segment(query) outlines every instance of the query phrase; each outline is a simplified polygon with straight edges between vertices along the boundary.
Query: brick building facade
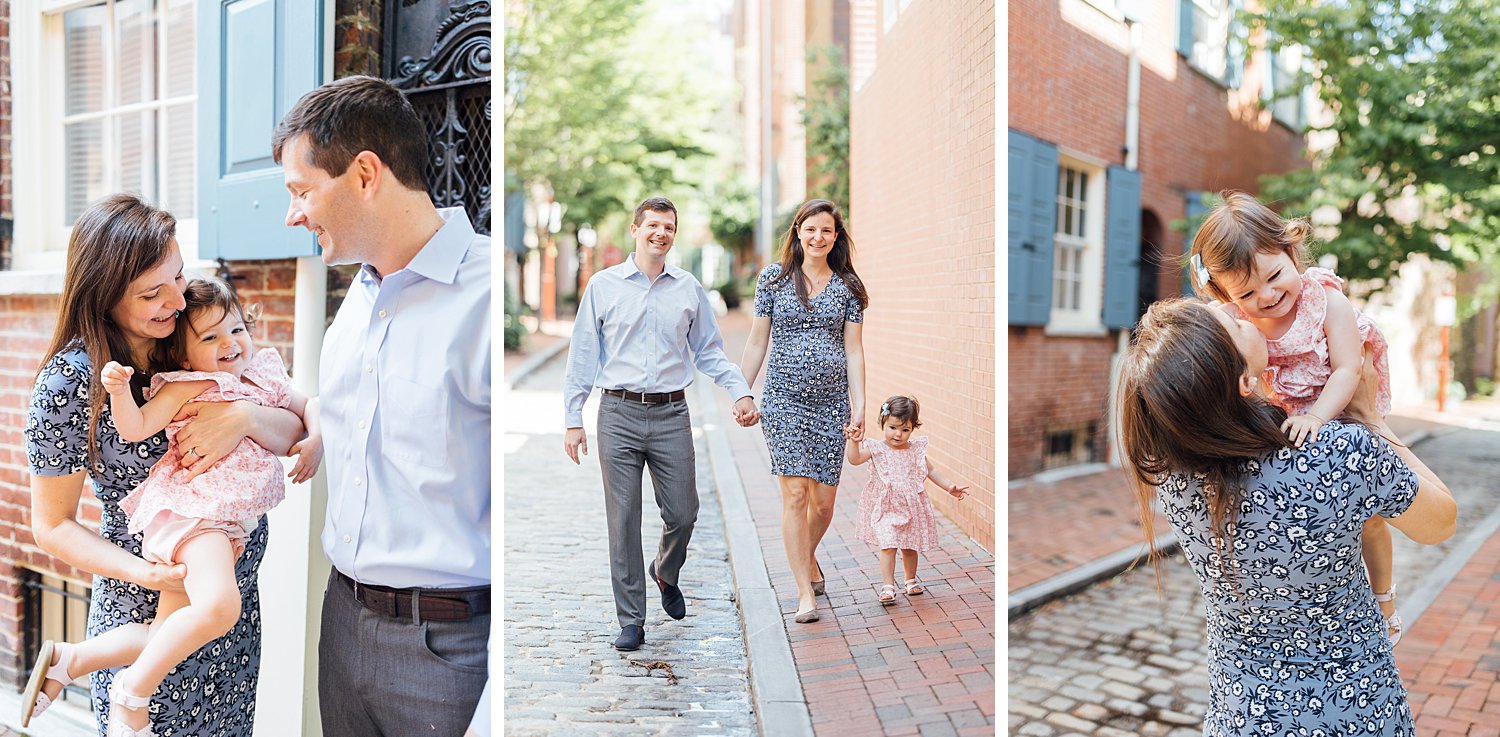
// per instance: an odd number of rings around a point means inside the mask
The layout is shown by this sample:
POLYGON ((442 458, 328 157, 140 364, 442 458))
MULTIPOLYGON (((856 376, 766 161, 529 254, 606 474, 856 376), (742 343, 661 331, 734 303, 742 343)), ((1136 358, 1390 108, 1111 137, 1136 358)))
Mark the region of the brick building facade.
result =
MULTIPOLYGON (((1229 14, 1205 15, 1214 1, 1149 0, 1141 5, 1138 168, 1134 174, 1125 170, 1130 38, 1128 25, 1112 0, 1017 0, 1009 5, 1008 76, 1012 222, 1016 220, 1016 201, 1035 186, 1044 205, 1078 226, 1080 264, 1046 259, 1039 281, 1051 286, 1041 319, 1026 320, 1013 306, 1008 317, 1008 476, 1029 476, 1050 466, 1105 460, 1105 414, 1111 360, 1140 306, 1184 289, 1180 262, 1185 235, 1170 226, 1202 205, 1200 195, 1230 188, 1256 192, 1258 177, 1305 166, 1300 122, 1306 113, 1304 99, 1266 100, 1288 61, 1259 51, 1245 54, 1223 32, 1232 20, 1230 2, 1218 3, 1229 14), (1139 264, 1141 286, 1129 269, 1119 268, 1107 236, 1092 221, 1105 219, 1134 227, 1138 243, 1128 243, 1123 264, 1139 264), (1015 171, 1018 151, 1041 150, 1051 155, 1049 173, 1018 181, 1015 171), (1124 320, 1101 319, 1101 295, 1122 289, 1129 311, 1124 320), (1083 319, 1059 320, 1057 303, 1075 298, 1083 319), (1064 268, 1081 277, 1077 286, 1058 281, 1064 268), (1088 218, 1068 219, 1072 206, 1085 211, 1088 218), (1077 172, 1069 190, 1068 170, 1077 172), (1059 192, 1071 202, 1058 206, 1059 192), (1220 39, 1207 38, 1217 27, 1220 39)), ((1016 277, 1017 249, 1037 244, 1019 242, 1014 227, 1008 238, 1012 275, 1008 296, 1014 305, 1018 288, 1016 277)), ((1064 247, 1067 223, 1055 223, 1058 241, 1041 243, 1047 251, 1064 247)))
POLYGON ((892 394, 912 395, 922 403, 922 432, 931 438, 929 458, 951 478, 971 486, 971 495, 962 502, 940 493, 930 495, 935 505, 987 550, 994 551, 995 489, 995 362, 995 3, 991 0, 958 0, 942 3, 897 3, 887 0, 877 8, 862 2, 851 15, 853 37, 873 41, 855 46, 854 67, 869 70, 867 78, 856 79, 851 101, 851 230, 856 245, 856 266, 872 297, 863 330, 866 359, 868 417, 873 418, 881 400, 892 394))

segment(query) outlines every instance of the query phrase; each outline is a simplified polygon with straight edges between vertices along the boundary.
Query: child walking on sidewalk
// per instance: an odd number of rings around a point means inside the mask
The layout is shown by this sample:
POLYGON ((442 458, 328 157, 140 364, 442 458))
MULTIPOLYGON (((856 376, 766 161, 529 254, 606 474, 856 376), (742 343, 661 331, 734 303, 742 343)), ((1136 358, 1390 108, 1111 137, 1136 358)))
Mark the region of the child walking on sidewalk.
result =
POLYGON ((138 442, 166 429, 170 447, 145 480, 121 502, 131 533, 142 534, 142 556, 153 563, 186 565, 182 591, 162 591, 155 620, 149 624, 131 624, 76 644, 44 642, 23 698, 22 726, 46 709, 65 685, 89 672, 75 669, 86 663, 97 669, 128 666, 113 679, 107 728, 109 737, 151 737, 148 709, 151 698, 168 672, 200 647, 227 632, 240 617, 241 597, 233 569, 260 517, 285 498, 281 461, 247 437, 228 455, 196 476, 181 467, 183 459, 194 460, 198 449, 179 447, 175 438, 182 424, 172 420, 186 403, 249 400, 261 405, 291 409, 302 417, 309 436, 290 449, 300 457, 289 475, 298 484, 314 474, 323 454, 315 401, 294 390, 279 355, 273 347, 256 352, 249 331, 253 323, 228 285, 218 279, 195 279, 186 287, 184 312, 160 365, 182 365, 188 370, 156 374, 151 381, 149 402, 138 407, 129 387, 133 369, 112 361, 101 370, 101 382, 109 394, 110 410, 122 440, 138 442), (120 632, 126 628, 145 628, 145 634, 120 632))
POLYGON ((863 430, 852 425, 845 429, 847 458, 854 466, 873 460, 870 476, 861 496, 856 532, 863 540, 879 549, 883 581, 878 600, 887 607, 895 603, 895 559, 897 551, 901 553, 906 577, 904 588, 909 597, 925 592, 916 572, 918 552, 939 547, 935 510, 925 492, 927 478, 958 499, 966 497, 968 487, 949 483, 926 457, 928 438, 910 438, 915 428, 920 427, 918 401, 898 394, 889 398, 880 406, 880 426, 884 439, 865 438, 863 430))
MULTIPOLYGON (((1321 426, 1343 413, 1359 384, 1363 346, 1369 344, 1379 382, 1375 401, 1381 418, 1390 413, 1391 401, 1387 342, 1372 319, 1356 310, 1342 292, 1343 280, 1328 269, 1306 266, 1310 225, 1299 218, 1287 222, 1252 196, 1239 192, 1224 192, 1224 203, 1209 214, 1191 244, 1190 270, 1195 291, 1218 301, 1231 316, 1246 320, 1257 327, 1266 340, 1267 366, 1264 376, 1264 395, 1290 415, 1281 428, 1299 448, 1306 440, 1316 440, 1321 426)), ((1392 581, 1393 553, 1391 533, 1384 519, 1376 514, 1366 523, 1362 537, 1362 555, 1375 598, 1386 618, 1392 645, 1401 639, 1402 622, 1395 610, 1395 588, 1392 581)))

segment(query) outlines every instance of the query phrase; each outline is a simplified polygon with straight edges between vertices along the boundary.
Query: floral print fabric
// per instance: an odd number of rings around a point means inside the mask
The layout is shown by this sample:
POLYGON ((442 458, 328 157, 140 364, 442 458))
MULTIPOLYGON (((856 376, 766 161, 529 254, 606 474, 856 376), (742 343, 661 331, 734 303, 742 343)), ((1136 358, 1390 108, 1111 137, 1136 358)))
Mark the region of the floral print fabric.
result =
POLYGON ((760 409, 761 421, 771 459, 772 475, 809 477, 824 485, 837 486, 841 474, 844 452, 843 427, 850 418, 847 357, 844 342, 845 322, 862 323, 862 313, 858 301, 839 275, 833 274, 824 290, 812 296, 810 309, 801 303, 790 278, 771 288, 767 284, 782 272, 779 264, 770 264, 759 275, 755 296, 755 316, 771 318, 770 350, 760 409))
POLYGON ((870 474, 861 497, 856 524, 856 534, 867 543, 879 549, 902 549, 924 551, 939 547, 937 526, 934 509, 926 491, 928 437, 910 438, 907 448, 895 449, 878 439, 866 438, 861 443, 861 451, 871 456, 870 474))
MULTIPOLYGON (((140 556, 141 535, 130 534, 119 501, 146 477, 153 464, 167 451, 165 432, 134 444, 121 441, 114 427, 107 401, 97 422, 98 462, 90 468, 87 457, 89 383, 94 370, 82 348, 72 347, 52 357, 39 374, 32 395, 25 433, 29 470, 37 476, 63 476, 87 470, 94 492, 103 506, 100 535, 133 555, 140 556)), ((269 534, 263 517, 236 565, 236 578, 243 596, 241 618, 227 634, 206 645, 170 671, 150 705, 150 722, 157 736, 248 737, 252 734, 260 656, 260 619, 257 577, 269 534)), ((91 638, 127 623, 152 621, 159 594, 128 582, 94 576, 87 632, 91 638)), ((97 671, 91 675, 92 704, 102 737, 109 704, 107 693, 114 671, 97 671)))
POLYGON ((1188 561, 1200 579, 1206 610, 1211 695, 1203 731, 1208 737, 1333 737, 1347 735, 1413 736, 1415 732, 1405 690, 1397 671, 1386 629, 1360 558, 1363 523, 1374 514, 1395 518, 1410 506, 1418 489, 1417 477, 1390 447, 1361 426, 1334 422, 1301 449, 1283 448, 1267 458, 1245 463, 1248 492, 1240 502, 1227 542, 1215 547, 1201 476, 1171 473, 1158 490, 1158 497, 1188 561))

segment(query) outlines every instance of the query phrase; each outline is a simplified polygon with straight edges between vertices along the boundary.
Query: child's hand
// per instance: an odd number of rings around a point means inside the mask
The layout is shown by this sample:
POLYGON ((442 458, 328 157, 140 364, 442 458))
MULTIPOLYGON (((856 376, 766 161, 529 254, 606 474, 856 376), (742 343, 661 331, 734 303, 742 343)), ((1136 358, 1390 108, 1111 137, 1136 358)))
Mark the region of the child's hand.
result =
POLYGON ((124 366, 117 362, 111 360, 103 368, 100 376, 102 385, 109 394, 129 393, 129 381, 134 371, 133 367, 124 366))
POLYGON ((1301 448, 1304 441, 1308 439, 1316 441, 1318 429, 1326 422, 1311 413, 1290 417, 1283 423, 1281 430, 1286 433, 1296 447, 1301 448))
POLYGON ((956 484, 947 490, 951 495, 960 500, 964 499, 967 495, 969 487, 966 485, 960 485, 956 484))
POLYGON ((323 447, 320 435, 311 435, 291 447, 288 453, 298 455, 298 460, 288 474, 293 483, 302 483, 313 477, 317 471, 323 456, 323 447))
POLYGON ((864 432, 863 428, 856 425, 851 424, 844 427, 844 434, 847 440, 857 443, 863 440, 864 436, 864 432))

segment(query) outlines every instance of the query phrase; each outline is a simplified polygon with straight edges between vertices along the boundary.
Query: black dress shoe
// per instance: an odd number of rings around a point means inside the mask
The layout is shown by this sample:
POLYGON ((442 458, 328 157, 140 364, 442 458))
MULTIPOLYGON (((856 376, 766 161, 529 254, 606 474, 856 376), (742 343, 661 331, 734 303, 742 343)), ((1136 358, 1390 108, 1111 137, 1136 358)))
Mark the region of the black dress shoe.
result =
POLYGON ((645 640, 643 627, 636 625, 625 625, 621 630, 620 634, 612 645, 618 650, 623 651, 635 651, 643 644, 645 640))
POLYGON ((680 589, 661 580, 656 574, 653 560, 648 572, 658 585, 661 594, 663 610, 673 619, 682 620, 685 616, 685 599, 680 589))

